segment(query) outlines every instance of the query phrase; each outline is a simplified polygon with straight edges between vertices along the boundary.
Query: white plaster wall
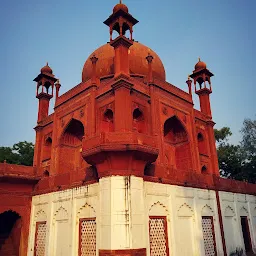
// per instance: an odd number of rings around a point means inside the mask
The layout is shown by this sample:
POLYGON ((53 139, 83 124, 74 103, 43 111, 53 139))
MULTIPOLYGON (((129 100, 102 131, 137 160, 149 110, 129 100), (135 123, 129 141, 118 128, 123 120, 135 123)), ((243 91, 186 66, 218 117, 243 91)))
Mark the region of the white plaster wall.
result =
POLYGON ((134 177, 127 177, 113 176, 115 177, 104 178, 100 180, 100 195, 101 237, 101 244, 100 242, 101 249, 110 249, 115 250, 133 248, 133 249, 146 247, 145 240, 145 228, 144 205, 143 183, 143 179, 134 177))
MULTIPOLYGON (((149 216, 167 216, 167 227, 170 256, 205 256, 204 249, 201 216, 212 216, 214 221, 214 229, 218 256, 223 256, 223 251, 215 191, 184 187, 148 182, 144 182, 142 178, 114 176, 100 179, 99 183, 73 189, 33 197, 32 202, 28 256, 34 255, 35 226, 37 221, 47 221, 46 255, 53 256, 73 256, 78 255, 79 223, 79 218, 96 218, 97 256, 100 248, 108 250, 147 248, 147 255, 150 256, 149 235, 149 216)), ((245 214, 248 216, 253 247, 256 248, 256 197, 238 194, 220 192, 221 209, 228 252, 232 251, 235 247, 244 246, 242 236, 240 221, 240 216, 245 214)))
POLYGON ((251 195, 239 194, 224 192, 219 192, 220 196, 222 215, 225 237, 226 245, 229 253, 234 250, 238 247, 244 248, 244 244, 240 220, 240 216, 248 216, 248 222, 249 226, 252 245, 254 252, 256 252, 256 227, 255 223, 256 209, 256 197, 251 195))
MULTIPOLYGON (((99 184, 94 184, 86 186, 64 191, 35 196, 32 199, 32 204, 30 226, 28 253, 27 255, 31 256, 34 255, 34 251, 35 229, 37 221, 47 221, 46 253, 46 255, 53 256, 78 256, 79 218, 89 218, 96 217, 96 223, 99 218, 96 213, 99 213, 98 209, 99 207, 99 184)), ((98 227, 96 231, 97 245, 97 251, 98 253, 99 237, 99 230, 98 227)))
MULTIPOLYGON (((204 248, 201 220, 202 216, 213 216, 216 245, 218 256, 224 255, 223 254, 222 244, 220 230, 215 192, 213 191, 191 188, 145 182, 144 185, 145 190, 146 222, 148 222, 149 216, 161 216, 163 215, 167 217, 168 238, 170 253, 171 256, 192 256, 205 255, 204 248)), ((147 255, 150 256, 149 237, 149 232, 146 228, 147 244, 147 255)))

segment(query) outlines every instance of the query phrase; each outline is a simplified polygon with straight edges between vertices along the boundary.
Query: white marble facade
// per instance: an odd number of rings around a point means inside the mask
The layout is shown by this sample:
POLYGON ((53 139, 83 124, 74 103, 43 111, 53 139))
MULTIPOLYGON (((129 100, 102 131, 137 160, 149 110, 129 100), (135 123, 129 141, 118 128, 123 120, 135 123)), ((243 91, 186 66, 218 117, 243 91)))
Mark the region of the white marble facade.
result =
MULTIPOLYGON (((147 255, 150 256, 149 227, 149 216, 166 216, 169 256, 205 256, 202 226, 202 216, 212 216, 216 246, 217 255, 223 255, 222 242, 215 191, 146 182, 142 178, 134 177, 124 177, 114 176, 102 179, 97 183, 64 191, 35 196, 33 197, 32 204, 28 255, 34 255, 34 247, 37 222, 46 222, 45 255, 54 256, 73 256, 78 255, 79 245, 79 219, 96 219, 96 256, 101 248, 108 250, 147 248, 147 255)), ((237 247, 244 247, 240 220, 240 216, 247 216, 248 220, 253 248, 256 250, 256 196, 219 192, 225 237, 228 253, 237 247)))

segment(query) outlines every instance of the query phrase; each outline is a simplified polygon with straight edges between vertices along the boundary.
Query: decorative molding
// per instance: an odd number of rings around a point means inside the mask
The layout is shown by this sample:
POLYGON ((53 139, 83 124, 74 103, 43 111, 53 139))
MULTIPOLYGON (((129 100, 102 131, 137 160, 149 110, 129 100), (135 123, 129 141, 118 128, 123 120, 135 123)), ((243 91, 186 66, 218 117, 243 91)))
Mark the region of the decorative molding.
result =
MULTIPOLYGON (((169 216, 169 212, 167 208, 164 204, 159 201, 158 201, 156 202, 150 206, 150 207, 148 212, 150 217, 151 214, 150 213, 152 210, 153 209, 157 207, 157 206, 162 208, 163 210, 164 208, 165 214, 164 216, 169 216)), ((155 216, 156 216, 156 214, 152 214, 155 216)))
POLYGON ((53 219, 56 220, 68 220, 68 215, 69 215, 67 210, 61 206, 62 207, 58 207, 60 208, 55 212, 54 217, 53 219))
POLYGON ((180 217, 192 217, 194 216, 194 212, 192 208, 192 207, 185 203, 184 203, 178 208, 177 215, 180 217))
POLYGON ((41 221, 39 222, 43 221, 46 221, 47 219, 47 215, 41 208, 35 215, 35 221, 37 222, 41 221))
POLYGON ((201 215, 204 216, 215 216, 214 210, 207 204, 205 205, 204 206, 201 211, 201 215))
POLYGON ((224 212, 224 216, 227 217, 235 217, 236 215, 234 209, 230 206, 229 205, 225 208, 224 212))
POLYGON ((248 210, 243 206, 244 207, 241 207, 239 212, 240 216, 249 216, 248 210))
POLYGON ((77 213, 77 217, 80 218, 96 218, 96 211, 93 206, 92 206, 86 202, 82 207, 81 206, 77 213), (81 214, 85 211, 86 211, 87 208, 88 210, 87 214, 81 214), (90 214, 90 211, 94 212, 92 213, 94 214, 90 214))

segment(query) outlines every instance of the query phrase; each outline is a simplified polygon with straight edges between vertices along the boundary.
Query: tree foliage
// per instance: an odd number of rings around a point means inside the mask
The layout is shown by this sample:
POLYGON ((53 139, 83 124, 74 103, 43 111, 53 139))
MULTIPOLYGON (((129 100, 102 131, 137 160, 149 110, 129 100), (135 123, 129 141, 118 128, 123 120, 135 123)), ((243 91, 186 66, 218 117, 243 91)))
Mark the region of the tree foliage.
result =
POLYGON ((2 162, 6 161, 7 163, 14 164, 24 165, 28 166, 32 166, 33 165, 34 147, 33 143, 32 143, 25 141, 24 142, 20 142, 15 144, 11 147, 0 147, 0 162, 2 162))
POLYGON ((214 129, 217 144, 217 150, 219 162, 220 172, 221 176, 233 179, 247 181, 252 183, 256 183, 256 120, 246 119, 245 118, 241 132, 242 136, 242 141, 237 145, 230 144, 228 141, 229 138, 232 134, 229 127, 224 127, 220 129, 214 129))

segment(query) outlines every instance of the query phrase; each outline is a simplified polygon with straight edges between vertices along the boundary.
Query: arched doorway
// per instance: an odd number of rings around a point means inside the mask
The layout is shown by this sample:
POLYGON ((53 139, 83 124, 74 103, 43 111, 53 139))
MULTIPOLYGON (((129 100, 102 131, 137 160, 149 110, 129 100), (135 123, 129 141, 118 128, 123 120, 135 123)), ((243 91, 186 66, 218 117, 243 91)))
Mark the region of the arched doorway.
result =
POLYGON ((4 212, 0 214, 0 256, 19 255, 20 236, 21 234, 21 219, 20 215, 13 211, 9 210, 4 212))

